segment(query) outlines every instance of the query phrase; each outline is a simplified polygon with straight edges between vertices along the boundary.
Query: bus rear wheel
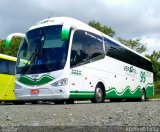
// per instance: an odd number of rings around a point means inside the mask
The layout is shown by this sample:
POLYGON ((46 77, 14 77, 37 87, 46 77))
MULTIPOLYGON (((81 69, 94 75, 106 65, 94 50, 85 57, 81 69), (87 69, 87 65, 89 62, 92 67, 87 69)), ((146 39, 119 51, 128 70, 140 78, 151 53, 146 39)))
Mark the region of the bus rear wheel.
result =
POLYGON ((146 93, 144 89, 142 89, 142 92, 141 101, 144 102, 146 101, 146 93))
POLYGON ((93 99, 91 99, 92 103, 104 103, 104 92, 101 86, 102 85, 97 85, 95 90, 95 94, 93 99))

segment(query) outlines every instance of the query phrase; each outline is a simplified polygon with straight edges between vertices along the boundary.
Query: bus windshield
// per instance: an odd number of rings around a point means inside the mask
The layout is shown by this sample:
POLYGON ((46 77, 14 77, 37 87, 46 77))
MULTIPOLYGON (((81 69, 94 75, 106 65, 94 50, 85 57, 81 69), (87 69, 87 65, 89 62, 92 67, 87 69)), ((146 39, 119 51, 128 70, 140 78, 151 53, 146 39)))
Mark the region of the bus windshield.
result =
POLYGON ((16 73, 19 74, 34 74, 48 72, 59 70, 64 68, 66 62, 68 49, 68 40, 62 41, 61 37, 62 25, 58 25, 54 26, 49 26, 36 29, 29 31, 26 34, 26 38, 24 38, 22 42, 19 50, 16 68, 16 73))

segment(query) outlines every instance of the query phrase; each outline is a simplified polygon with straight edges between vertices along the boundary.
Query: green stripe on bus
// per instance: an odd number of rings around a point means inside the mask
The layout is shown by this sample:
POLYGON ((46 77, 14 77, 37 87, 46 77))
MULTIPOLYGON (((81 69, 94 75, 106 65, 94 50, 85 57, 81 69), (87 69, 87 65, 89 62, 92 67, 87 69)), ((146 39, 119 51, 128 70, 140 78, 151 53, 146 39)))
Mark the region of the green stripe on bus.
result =
MULTIPOLYGON (((116 88, 114 88, 114 87, 108 90, 106 90, 106 98, 140 98, 142 94, 142 91, 140 86, 139 86, 133 91, 131 91, 130 86, 128 86, 121 92, 117 92, 116 88)), ((153 84, 147 84, 146 88, 145 86, 146 93, 146 97, 150 97, 153 96, 154 92, 153 91, 154 87, 153 84)))
POLYGON ((150 83, 148 83, 146 87, 146 97, 150 97, 154 96, 154 85, 150 83))
POLYGON ((94 96, 94 91, 70 91, 70 97, 69 98, 81 99, 82 97, 82 99, 85 98, 93 98, 94 96))
MULTIPOLYGON (((131 91, 130 86, 128 86, 121 92, 117 92, 117 91, 114 87, 110 89, 105 91, 106 93, 106 94, 105 98, 109 98, 107 99, 112 98, 140 98, 142 94, 142 91, 140 86, 138 86, 135 90, 131 91)), ((94 91, 70 91, 70 98, 80 99, 87 98, 93 98, 94 96, 94 91)), ((145 88, 146 92, 146 97, 150 97, 154 95, 154 87, 152 83, 148 83, 145 88)))
POLYGON ((42 85, 48 83, 54 79, 54 78, 48 75, 44 75, 39 78, 40 79, 35 80, 27 76, 20 76, 17 80, 22 83, 26 85, 31 85, 29 86, 36 85, 42 85))
POLYGON ((117 91, 114 87, 108 90, 106 90, 106 98, 123 98, 121 97, 125 98, 140 97, 141 97, 141 92, 142 94, 141 89, 139 86, 135 89, 137 90, 132 91, 134 92, 131 91, 129 86, 128 86, 121 92, 117 92, 117 91))

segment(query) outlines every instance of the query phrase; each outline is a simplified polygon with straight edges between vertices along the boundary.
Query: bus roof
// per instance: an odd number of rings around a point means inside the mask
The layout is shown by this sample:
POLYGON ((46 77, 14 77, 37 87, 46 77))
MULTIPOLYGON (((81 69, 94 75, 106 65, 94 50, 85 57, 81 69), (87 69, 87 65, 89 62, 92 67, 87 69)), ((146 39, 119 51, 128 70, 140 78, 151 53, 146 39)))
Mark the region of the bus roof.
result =
POLYGON ((16 62, 17 60, 17 58, 15 57, 3 54, 0 54, 0 59, 2 59, 12 61, 16 62))
POLYGON ((82 22, 73 18, 67 17, 55 17, 51 18, 45 19, 41 21, 40 21, 33 26, 28 29, 30 30, 42 27, 53 25, 63 25, 65 23, 71 25, 71 27, 73 27, 75 29, 80 29, 89 31, 97 34, 102 36, 102 35, 106 37, 112 41, 116 43, 136 54, 144 58, 145 59, 150 61, 151 60, 141 54, 135 51, 128 47, 116 40, 105 34, 90 26, 89 25, 82 22))

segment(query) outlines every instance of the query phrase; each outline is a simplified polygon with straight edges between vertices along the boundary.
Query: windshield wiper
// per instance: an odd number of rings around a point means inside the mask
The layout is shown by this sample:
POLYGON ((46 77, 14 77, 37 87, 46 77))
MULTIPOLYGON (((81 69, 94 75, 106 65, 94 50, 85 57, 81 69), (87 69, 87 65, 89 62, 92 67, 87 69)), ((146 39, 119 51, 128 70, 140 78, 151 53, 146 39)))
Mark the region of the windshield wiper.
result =
POLYGON ((42 47, 41 52, 40 57, 42 60, 42 64, 44 59, 45 64, 44 62, 46 68, 47 68, 48 71, 52 71, 52 68, 50 68, 49 63, 49 61, 45 53, 45 52, 42 51, 43 49, 42 47))
POLYGON ((30 57, 25 64, 25 65, 22 70, 23 73, 21 74, 25 74, 26 72, 30 67, 31 66, 27 64, 31 64, 31 60, 33 57, 33 61, 37 56, 38 55, 37 51, 35 52, 33 52, 30 57))

